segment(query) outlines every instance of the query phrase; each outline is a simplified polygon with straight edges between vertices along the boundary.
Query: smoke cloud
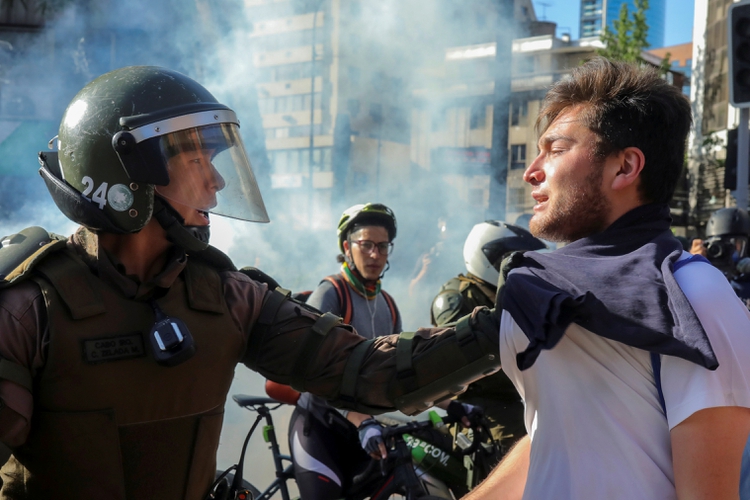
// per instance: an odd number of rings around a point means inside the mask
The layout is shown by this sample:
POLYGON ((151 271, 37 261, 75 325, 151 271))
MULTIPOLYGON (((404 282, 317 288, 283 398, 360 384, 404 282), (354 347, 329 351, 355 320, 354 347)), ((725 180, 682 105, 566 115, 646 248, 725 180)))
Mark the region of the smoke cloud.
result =
MULTIPOLYGON (((458 196, 459 173, 448 175, 432 172, 412 160, 397 170, 389 164, 394 158, 384 153, 374 161, 377 147, 362 157, 355 157, 348 168, 357 169, 357 163, 379 166, 377 174, 343 192, 290 194, 283 189, 272 189, 273 167, 268 155, 258 101, 258 86, 263 79, 252 58, 264 48, 252 35, 262 20, 287 18, 301 1, 224 0, 220 2, 163 0, 103 1, 84 0, 53 3, 62 6, 43 28, 0 34, 0 195, 0 234, 11 234, 29 225, 39 225, 58 234, 71 234, 76 225, 59 214, 39 177, 36 155, 54 135, 65 107, 79 89, 99 75, 125 65, 160 65, 185 73, 205 85, 220 101, 235 110, 241 121, 241 132, 256 172, 271 220, 270 224, 253 224, 212 217, 212 243, 230 255, 238 266, 258 266, 292 291, 312 290, 324 276, 338 272, 336 225, 343 209, 356 203, 381 202, 394 209, 400 227, 383 287, 393 295, 402 312, 404 328, 410 330, 429 324, 429 304, 443 282, 463 271, 462 243, 473 225, 486 219, 486 206, 458 196)), ((410 138, 425 123, 411 120, 416 109, 438 116, 445 110, 442 102, 414 102, 413 89, 435 87, 434 73, 417 70, 422 66, 440 67, 445 60, 445 47, 492 42, 498 32, 515 29, 511 20, 492 15, 503 0, 384 0, 380 1, 324 0, 326 16, 319 18, 318 40, 331 36, 329 15, 331 2, 340 7, 341 44, 336 57, 389 77, 348 83, 350 93, 362 102, 383 103, 382 94, 398 95, 392 100, 406 126, 398 139, 408 155, 410 138)), ((225 468, 238 460, 241 443, 253 418, 228 401, 218 465, 225 468)), ((270 453, 257 435, 251 442, 248 478, 256 484, 267 484, 272 476, 270 453)), ((261 377, 240 367, 230 393, 263 394, 261 377)), ((387 111, 380 128, 362 126, 359 138, 391 138, 395 133, 387 111)), ((284 447, 288 412, 278 412, 277 433, 284 447)), ((338 113, 346 113, 346 103, 340 103, 338 113)), ((335 123, 331 121, 325 134, 331 134, 335 123)))

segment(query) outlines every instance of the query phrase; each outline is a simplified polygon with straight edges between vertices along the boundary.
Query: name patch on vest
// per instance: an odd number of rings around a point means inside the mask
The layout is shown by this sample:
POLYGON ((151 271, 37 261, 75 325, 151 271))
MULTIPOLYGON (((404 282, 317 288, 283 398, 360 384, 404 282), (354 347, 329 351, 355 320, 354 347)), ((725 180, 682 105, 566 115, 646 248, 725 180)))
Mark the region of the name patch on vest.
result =
POLYGON ((84 360, 90 364, 96 364, 144 356, 145 352, 142 337, 140 333, 136 333, 126 335, 96 339, 88 340, 83 340, 83 354, 84 360))

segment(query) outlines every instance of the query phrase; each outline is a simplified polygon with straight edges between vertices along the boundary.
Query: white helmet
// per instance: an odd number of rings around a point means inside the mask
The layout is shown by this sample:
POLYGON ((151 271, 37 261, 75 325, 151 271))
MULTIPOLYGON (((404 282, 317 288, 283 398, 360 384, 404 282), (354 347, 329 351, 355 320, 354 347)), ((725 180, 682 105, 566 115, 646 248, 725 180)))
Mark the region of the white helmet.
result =
POLYGON ((494 285, 499 281, 499 269, 503 258, 513 251, 539 250, 547 248, 543 242, 535 237, 527 230, 521 227, 496 220, 488 220, 474 226, 465 241, 463 253, 467 271, 485 281, 494 285))

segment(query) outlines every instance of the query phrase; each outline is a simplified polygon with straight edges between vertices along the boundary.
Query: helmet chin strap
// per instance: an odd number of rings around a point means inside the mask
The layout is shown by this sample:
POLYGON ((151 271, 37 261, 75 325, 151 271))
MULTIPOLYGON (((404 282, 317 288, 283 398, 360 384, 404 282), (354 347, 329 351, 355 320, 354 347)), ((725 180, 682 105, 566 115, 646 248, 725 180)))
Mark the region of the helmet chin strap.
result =
POLYGON ((209 226, 186 226, 184 218, 165 200, 155 195, 154 200, 154 211, 153 216, 166 232, 168 239, 173 243, 189 252, 193 252, 205 250, 209 246, 210 230, 209 226))
POLYGON ((387 271, 389 270, 390 266, 390 264, 388 260, 386 261, 386 265, 384 269, 380 275, 378 279, 382 279, 387 271))

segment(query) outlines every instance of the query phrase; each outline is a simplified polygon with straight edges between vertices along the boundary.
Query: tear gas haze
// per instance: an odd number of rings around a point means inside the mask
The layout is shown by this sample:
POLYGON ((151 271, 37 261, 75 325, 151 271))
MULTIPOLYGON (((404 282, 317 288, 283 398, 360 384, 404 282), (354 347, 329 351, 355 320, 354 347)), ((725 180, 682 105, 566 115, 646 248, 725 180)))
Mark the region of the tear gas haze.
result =
MULTIPOLYGON (((36 156, 56 134, 64 109, 79 89, 102 73, 127 65, 159 65, 187 74, 205 86, 222 103, 233 109, 241 121, 240 130, 268 209, 270 224, 248 223, 212 216, 212 243, 232 257, 237 266, 256 266, 272 276, 284 287, 296 291, 313 289, 324 276, 338 272, 336 225, 343 209, 356 203, 381 202, 394 209, 400 227, 383 285, 400 306, 406 331, 429 324, 429 304, 443 282, 463 271, 462 245, 472 226, 488 218, 486 196, 473 200, 459 194, 456 187, 467 182, 461 175, 432 172, 415 158, 412 136, 423 123, 412 119, 418 111, 441 115, 443 104, 413 98, 415 88, 428 88, 444 60, 446 47, 487 43, 515 28, 510 16, 499 15, 510 0, 384 0, 375 2, 362 0, 224 0, 220 2, 161 0, 119 2, 84 0, 28 1, 35 10, 47 5, 46 21, 29 26, 0 33, 0 233, 7 235, 34 224, 67 236, 76 226, 58 212, 37 172, 36 156), (343 145, 334 134, 343 115, 352 128, 343 145), (310 155, 308 135, 312 109, 315 150, 310 155), (311 38, 316 40, 314 69, 310 57, 311 38), (318 75, 311 93, 310 74, 318 75), (289 59, 286 64, 275 64, 279 57, 289 59)), ((230 401, 227 406, 218 466, 227 467, 237 460, 241 442, 253 418, 230 401)), ((272 470, 270 453, 255 435, 250 451, 255 470, 245 474, 255 484, 266 484, 272 470)), ((262 394, 262 377, 240 367, 230 393, 262 394)), ((285 447, 287 417, 276 421, 285 447)), ((17 20, 25 15, 21 2, 13 2, 17 20)), ((482 192, 491 177, 477 178, 482 192)))

